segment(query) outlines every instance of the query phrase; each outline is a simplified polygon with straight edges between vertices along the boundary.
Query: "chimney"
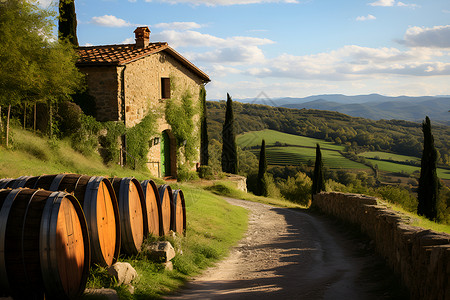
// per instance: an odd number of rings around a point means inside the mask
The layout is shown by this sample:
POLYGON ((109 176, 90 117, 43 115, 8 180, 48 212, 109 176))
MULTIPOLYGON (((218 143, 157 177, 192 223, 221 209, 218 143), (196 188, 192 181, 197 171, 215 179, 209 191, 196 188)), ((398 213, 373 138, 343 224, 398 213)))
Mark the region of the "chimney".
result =
POLYGON ((135 34, 136 48, 144 48, 148 46, 149 45, 149 41, 150 31, 148 27, 137 27, 135 31, 134 32, 135 34))

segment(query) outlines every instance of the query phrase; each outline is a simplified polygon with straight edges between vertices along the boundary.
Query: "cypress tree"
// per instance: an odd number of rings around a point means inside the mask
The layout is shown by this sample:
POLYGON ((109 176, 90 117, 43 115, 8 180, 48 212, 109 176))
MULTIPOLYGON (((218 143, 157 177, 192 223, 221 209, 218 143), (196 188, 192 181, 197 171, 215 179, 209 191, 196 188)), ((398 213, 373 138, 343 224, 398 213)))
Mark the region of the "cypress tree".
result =
POLYGON ((434 145, 434 138, 431 131, 431 124, 428 115, 422 125, 422 129, 424 136, 424 145, 421 162, 421 168, 418 191, 418 201, 417 214, 422 215, 431 220, 437 219, 437 201, 439 189, 439 184, 437 174, 437 152, 434 145))
POLYGON ((234 125, 234 118, 233 113, 232 100, 229 94, 227 92, 227 100, 225 118, 222 131, 222 143, 223 141, 222 150, 222 161, 221 159, 222 167, 222 171, 227 173, 236 174, 237 172, 237 167, 238 163, 237 158, 237 154, 236 137, 234 125))
POLYGON ((320 191, 325 191, 325 183, 323 173, 323 165, 321 152, 319 143, 318 145, 317 143, 316 150, 316 157, 314 170, 313 177, 312 189, 312 193, 313 197, 316 194, 322 192, 320 191))
POLYGON ((67 38, 70 43, 77 47, 78 47, 77 32, 76 34, 77 24, 74 0, 60 0, 59 5, 59 20, 58 25, 59 39, 63 39, 67 38))
POLYGON ((267 188, 267 184, 265 180, 264 179, 267 169, 267 164, 265 146, 265 141, 263 138, 262 142, 259 159, 259 168, 257 180, 257 190, 258 195, 265 196, 267 196, 268 193, 267 188))
POLYGON ((208 144, 207 121, 206 100, 206 91, 203 85, 200 90, 200 94, 199 96, 202 110, 201 117, 201 131, 200 152, 200 164, 203 165, 208 165, 209 161, 208 144))

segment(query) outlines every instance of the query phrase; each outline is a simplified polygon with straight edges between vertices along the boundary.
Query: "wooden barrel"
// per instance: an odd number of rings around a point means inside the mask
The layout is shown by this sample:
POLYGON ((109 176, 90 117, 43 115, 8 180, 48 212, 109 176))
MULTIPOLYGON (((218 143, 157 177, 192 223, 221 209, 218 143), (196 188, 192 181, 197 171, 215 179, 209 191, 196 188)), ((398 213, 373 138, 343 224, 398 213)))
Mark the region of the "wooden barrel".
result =
POLYGON ((130 255, 134 255, 140 252, 144 237, 148 234, 148 227, 143 225, 148 223, 145 200, 142 188, 139 182, 134 178, 129 177, 127 178, 114 178, 110 179, 117 196, 118 200, 120 217, 122 242, 121 243, 122 251, 130 255))
POLYGON ((146 206, 147 214, 147 224, 149 234, 157 236, 162 236, 162 223, 161 208, 161 204, 157 187, 153 180, 143 180, 141 184, 144 194, 146 206))
POLYGON ((32 176, 21 176, 15 179, 10 180, 4 187, 5 188, 9 188, 14 189, 22 187, 24 187, 28 179, 32 178, 32 176))
POLYGON ((11 180, 14 180, 11 178, 2 178, 4 179, 0 179, 0 189, 8 188, 7 187, 7 186, 11 180))
POLYGON ((172 223, 171 230, 180 234, 185 235, 186 233, 186 216, 185 199, 182 190, 178 189, 173 191, 173 200, 175 215, 172 219, 172 223))
POLYGON ((43 299, 45 294, 45 299, 72 299, 81 295, 85 288, 89 272, 90 260, 89 238, 87 224, 80 205, 74 196, 63 192, 52 192, 43 190, 27 189, 0 190, 0 289, 16 299, 43 299))
POLYGON ((158 188, 161 204, 162 225, 163 230, 162 231, 162 235, 167 235, 169 232, 171 228, 172 221, 172 217, 174 214, 173 199, 172 190, 170 186, 168 185, 162 185, 158 187, 158 188))
POLYGON ((20 181, 24 187, 33 188, 40 188, 52 191, 65 191, 74 194, 80 203, 82 207, 87 221, 90 239, 92 263, 104 266, 110 266, 117 261, 120 251, 120 223, 119 210, 116 196, 109 180, 104 177, 99 177, 76 174, 57 174, 55 175, 45 175, 34 177, 24 178, 20 181))

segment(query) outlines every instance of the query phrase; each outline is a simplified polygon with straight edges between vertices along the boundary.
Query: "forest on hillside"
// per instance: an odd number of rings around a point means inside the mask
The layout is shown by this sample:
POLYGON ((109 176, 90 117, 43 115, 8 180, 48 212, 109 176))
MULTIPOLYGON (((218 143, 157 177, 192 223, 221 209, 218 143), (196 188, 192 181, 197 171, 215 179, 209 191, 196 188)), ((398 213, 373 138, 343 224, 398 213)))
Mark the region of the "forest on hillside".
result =
MULTIPOLYGON (((371 151, 383 151, 410 156, 421 157, 423 136, 421 123, 399 120, 381 120, 377 121, 350 116, 336 112, 311 109, 294 109, 254 104, 249 104, 234 102, 233 106, 235 117, 237 134, 266 129, 270 129, 292 134, 322 139, 341 145, 347 146, 347 150, 354 152, 371 151)), ((208 119, 208 129, 209 139, 221 140, 221 133, 225 111, 225 101, 207 101, 208 119)), ((450 166, 450 126, 440 126, 432 124, 432 131, 434 136, 436 147, 439 153, 438 164, 450 166)))

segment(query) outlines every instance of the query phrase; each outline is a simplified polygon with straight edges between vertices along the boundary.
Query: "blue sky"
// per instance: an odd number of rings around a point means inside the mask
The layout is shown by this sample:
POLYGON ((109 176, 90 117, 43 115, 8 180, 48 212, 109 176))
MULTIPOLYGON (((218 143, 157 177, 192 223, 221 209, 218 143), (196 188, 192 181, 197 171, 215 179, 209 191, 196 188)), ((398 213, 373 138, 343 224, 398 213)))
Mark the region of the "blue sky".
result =
MULTIPOLYGON (((208 99, 224 99, 228 91, 234 98, 254 98, 263 92, 270 98, 289 96, 294 97, 337 93, 349 95, 377 93, 392 96, 450 95, 450 1, 446 0, 303 0, 90 0, 75 0, 78 23, 78 37, 80 45, 96 45, 134 43, 134 27, 147 25, 152 32, 150 37, 151 41, 165 41, 207 73, 212 80, 207 86, 208 99)), ((41 0, 41 5, 48 5, 52 0, 41 0)))

